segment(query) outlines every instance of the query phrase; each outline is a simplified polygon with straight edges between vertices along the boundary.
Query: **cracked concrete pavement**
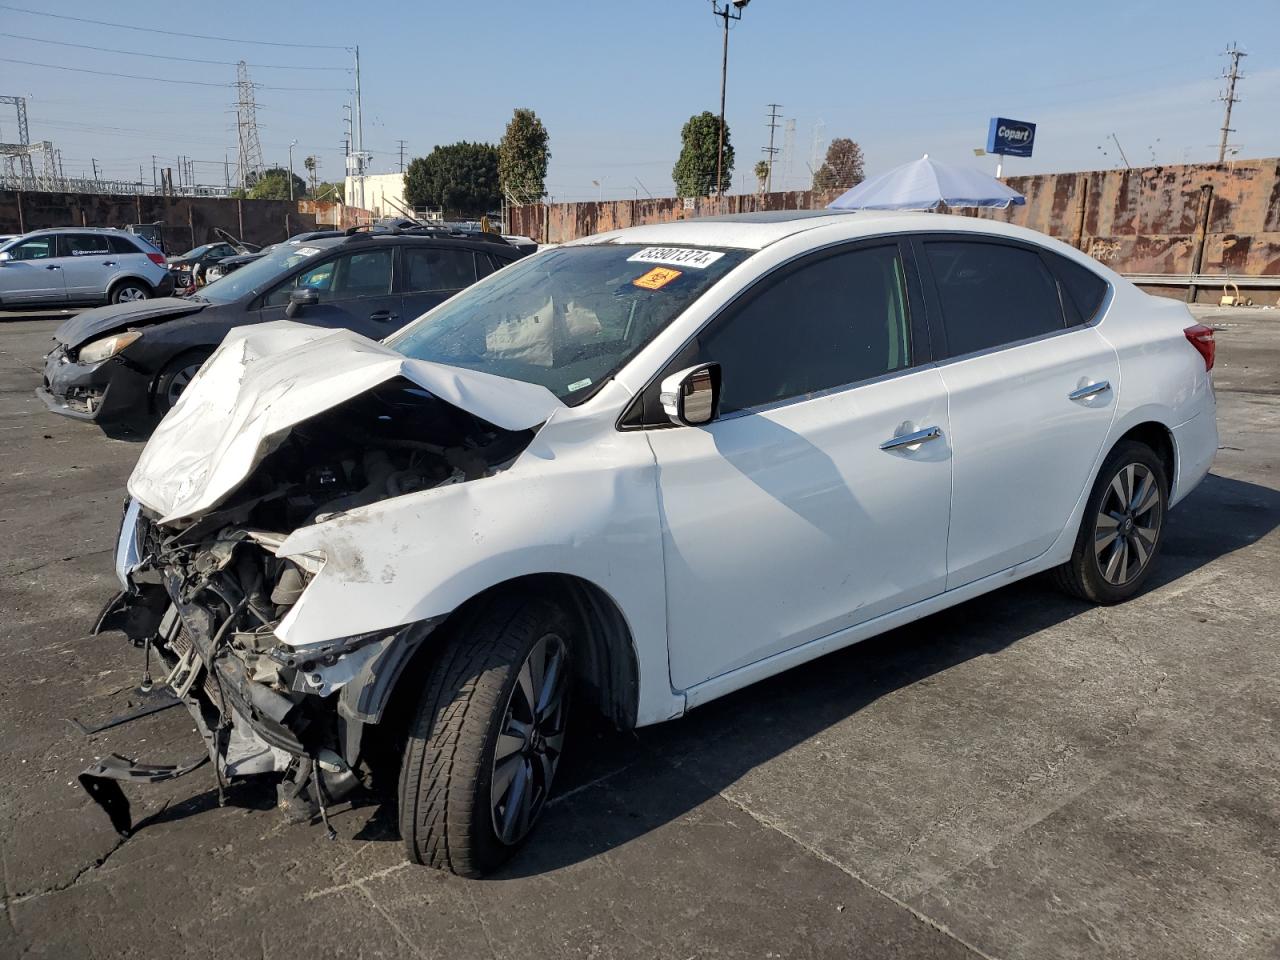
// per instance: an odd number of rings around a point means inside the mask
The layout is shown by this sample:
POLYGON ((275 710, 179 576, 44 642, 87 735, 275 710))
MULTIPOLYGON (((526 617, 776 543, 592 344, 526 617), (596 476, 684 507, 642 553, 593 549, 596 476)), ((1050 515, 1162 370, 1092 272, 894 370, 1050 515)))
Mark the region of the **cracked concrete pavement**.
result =
POLYGON ((104 719, 135 704, 141 656, 117 637, 87 638, 88 625, 114 588, 110 562, 125 479, 141 448, 47 413, 32 393, 55 318, 0 319, 0 762, 1 956, 62 957, 289 955, 485 957, 1273 957, 1280 953, 1280 699, 1276 694, 1280 616, 1280 311, 1198 311, 1219 325, 1220 454, 1212 475, 1170 518, 1163 558, 1150 590, 1125 606, 1097 610, 1060 596, 1041 580, 1022 583, 732 695, 673 723, 623 736, 581 715, 555 803, 526 851, 496 880, 466 881, 404 864, 387 798, 366 795, 335 810, 336 843, 316 828, 285 825, 267 788, 242 785, 218 808, 211 771, 130 793, 138 832, 122 843, 74 780, 91 758, 112 751, 170 763, 197 756, 202 746, 179 709, 86 739, 68 721, 104 719))

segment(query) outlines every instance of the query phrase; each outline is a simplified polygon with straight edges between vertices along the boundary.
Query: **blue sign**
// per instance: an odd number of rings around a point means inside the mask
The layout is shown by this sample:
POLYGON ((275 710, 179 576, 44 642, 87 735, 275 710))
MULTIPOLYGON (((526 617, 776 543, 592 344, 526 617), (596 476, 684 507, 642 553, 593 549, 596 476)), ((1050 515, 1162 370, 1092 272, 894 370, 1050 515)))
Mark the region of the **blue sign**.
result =
POLYGON ((990 154, 1023 157, 1031 157, 1033 148, 1036 127, 1034 123, 1019 121, 994 116, 990 121, 986 150, 990 154))

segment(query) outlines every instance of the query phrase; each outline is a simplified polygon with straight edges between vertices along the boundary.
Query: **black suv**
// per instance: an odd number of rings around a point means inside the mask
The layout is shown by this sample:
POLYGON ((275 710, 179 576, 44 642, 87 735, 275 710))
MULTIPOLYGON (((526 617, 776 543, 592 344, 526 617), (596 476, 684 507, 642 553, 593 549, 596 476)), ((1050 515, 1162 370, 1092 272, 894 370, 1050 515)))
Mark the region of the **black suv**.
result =
POLYGON ((494 236, 459 237, 425 228, 408 231, 348 231, 345 235, 280 246, 185 299, 169 298, 92 309, 67 321, 55 332, 56 345, 45 358, 44 381, 37 393, 55 413, 98 423, 111 436, 147 435, 232 327, 287 319, 319 326, 347 328, 378 341, 454 294, 519 257, 524 252, 494 236))

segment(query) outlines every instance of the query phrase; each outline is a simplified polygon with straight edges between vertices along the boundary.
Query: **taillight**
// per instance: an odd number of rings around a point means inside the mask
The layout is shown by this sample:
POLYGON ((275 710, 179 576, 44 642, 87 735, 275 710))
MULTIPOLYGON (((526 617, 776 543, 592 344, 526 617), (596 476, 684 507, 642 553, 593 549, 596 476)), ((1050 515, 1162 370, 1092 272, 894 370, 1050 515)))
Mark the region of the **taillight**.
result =
POLYGON ((152 262, 159 266, 166 266, 167 262, 164 254, 157 252, 148 252, 147 255, 152 262))
POLYGON ((1214 329, 1201 324, 1196 324, 1185 329, 1184 334, 1189 343, 1200 353, 1204 361, 1206 371, 1210 371, 1214 367, 1216 348, 1214 329))

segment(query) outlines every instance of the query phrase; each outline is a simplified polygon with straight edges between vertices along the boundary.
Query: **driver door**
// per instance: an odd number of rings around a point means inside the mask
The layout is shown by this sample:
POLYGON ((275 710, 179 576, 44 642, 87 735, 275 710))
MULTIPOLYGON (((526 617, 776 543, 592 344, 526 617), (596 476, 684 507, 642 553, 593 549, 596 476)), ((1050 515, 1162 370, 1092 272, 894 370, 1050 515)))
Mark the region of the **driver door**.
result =
POLYGON ((823 252, 779 269, 706 327, 663 373, 664 377, 700 362, 720 363, 723 386, 720 416, 708 424, 648 430, 657 464, 664 547, 671 684, 681 690, 940 593, 944 589, 952 468, 946 392, 923 333, 920 299, 908 260, 898 243, 881 241, 823 252), (925 431, 931 438, 909 445, 894 440, 925 431))
POLYGON ((310 267, 279 286, 266 295, 260 314, 263 321, 284 319, 290 295, 296 289, 309 288, 317 294, 320 302, 302 307, 291 318, 295 321, 323 327, 350 329, 373 339, 381 339, 398 329, 402 322, 402 297, 393 290, 395 247, 389 244, 380 244, 375 247, 357 248, 310 267))

